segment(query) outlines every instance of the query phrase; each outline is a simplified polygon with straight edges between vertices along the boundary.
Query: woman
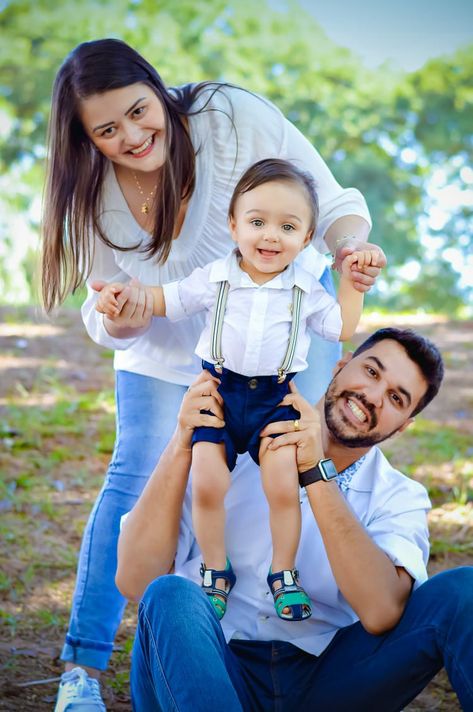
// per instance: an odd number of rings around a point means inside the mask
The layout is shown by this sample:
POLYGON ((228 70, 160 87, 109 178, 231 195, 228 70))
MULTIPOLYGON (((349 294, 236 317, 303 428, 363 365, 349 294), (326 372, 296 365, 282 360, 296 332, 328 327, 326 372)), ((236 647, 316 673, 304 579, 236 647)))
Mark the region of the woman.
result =
MULTIPOLYGON (((315 243, 300 258, 328 290, 332 290, 330 274, 321 253, 331 251, 337 267, 347 252, 365 246, 370 227, 369 214, 362 196, 354 189, 342 190, 314 148, 272 104, 247 91, 224 84, 206 83, 167 90, 158 74, 137 52, 119 40, 101 40, 81 44, 67 57, 57 76, 53 93, 49 135, 49 163, 44 215, 43 294, 47 310, 60 303, 69 291, 87 280, 88 296, 81 310, 88 333, 96 342, 116 351, 117 438, 110 468, 84 534, 70 625, 62 655, 68 670, 77 664, 93 675, 106 668, 125 603, 115 587, 116 542, 121 514, 131 509, 172 432, 182 395, 200 367, 193 353, 202 324, 199 318, 175 324, 151 317, 152 306, 140 284, 162 284, 188 275, 193 269, 229 252, 232 244, 225 219, 231 194, 240 175, 250 164, 267 157, 287 158, 314 175, 320 200, 320 218, 315 243), (101 317, 94 308, 102 282, 132 280, 122 295, 128 302, 116 318, 101 317)), ((328 381, 331 368, 338 355, 338 347, 314 338, 307 372, 297 385, 313 403, 328 381)), ((373 283, 380 269, 368 267, 363 273, 353 272, 355 286, 364 292, 373 283)), ((382 251, 378 248, 380 265, 386 264, 382 251)))

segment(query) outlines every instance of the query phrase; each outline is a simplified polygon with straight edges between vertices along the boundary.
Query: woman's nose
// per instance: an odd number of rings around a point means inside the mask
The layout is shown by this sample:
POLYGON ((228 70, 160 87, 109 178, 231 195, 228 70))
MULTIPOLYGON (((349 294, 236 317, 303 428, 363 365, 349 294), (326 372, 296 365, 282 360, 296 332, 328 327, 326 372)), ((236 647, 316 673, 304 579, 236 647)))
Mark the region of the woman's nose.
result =
POLYGON ((134 123, 124 124, 123 131, 123 138, 126 144, 131 148, 136 148, 144 142, 145 138, 143 131, 140 127, 133 124, 134 123))

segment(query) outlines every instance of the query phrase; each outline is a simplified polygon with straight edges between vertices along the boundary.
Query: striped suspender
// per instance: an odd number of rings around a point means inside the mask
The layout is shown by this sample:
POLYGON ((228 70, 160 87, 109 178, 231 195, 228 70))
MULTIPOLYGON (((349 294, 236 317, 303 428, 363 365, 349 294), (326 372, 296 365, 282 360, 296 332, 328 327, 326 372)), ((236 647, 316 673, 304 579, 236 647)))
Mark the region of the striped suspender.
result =
MULTIPOLYGON (((222 372, 224 360, 222 353, 222 335, 224 316, 229 289, 229 285, 228 281, 222 281, 219 284, 211 328, 210 343, 210 355, 215 364, 215 368, 218 373, 222 372)), ((300 323, 300 317, 303 292, 298 286, 294 286, 293 290, 292 313, 292 320, 289 338, 286 352, 282 364, 277 370, 278 376, 278 383, 282 383, 285 379, 287 374, 290 370, 295 354, 300 323)))
POLYGON ((228 281, 221 281, 219 285, 211 329, 210 346, 210 351, 211 357, 215 363, 215 368, 218 373, 222 373, 224 359, 221 348, 223 324, 227 299, 230 285, 228 281))
POLYGON ((286 353, 283 361, 281 365, 278 369, 278 383, 282 383, 285 379, 287 374, 290 370, 295 353, 297 343, 297 339, 299 331, 301 306, 303 294, 302 290, 298 286, 294 286, 293 291, 292 314, 292 320, 290 333, 286 353))

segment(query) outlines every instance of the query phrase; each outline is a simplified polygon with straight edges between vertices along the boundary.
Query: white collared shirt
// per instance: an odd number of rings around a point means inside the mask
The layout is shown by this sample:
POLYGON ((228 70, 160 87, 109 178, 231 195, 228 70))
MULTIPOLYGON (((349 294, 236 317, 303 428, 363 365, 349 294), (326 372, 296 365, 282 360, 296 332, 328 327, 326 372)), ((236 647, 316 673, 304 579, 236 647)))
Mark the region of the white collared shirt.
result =
POLYGON ((290 372, 299 372, 307 367, 306 357, 310 346, 309 328, 327 340, 338 341, 342 325, 339 303, 322 287, 319 281, 299 264, 291 263, 285 270, 263 285, 256 284, 247 273, 240 268, 237 255, 235 251, 224 257, 194 271, 188 278, 163 286, 166 306, 166 316, 173 322, 206 310, 206 322, 196 348, 196 354, 202 359, 212 362, 210 350, 212 320, 218 286, 221 281, 228 281, 230 286, 223 324, 222 341, 222 352, 225 359, 224 366, 237 373, 247 376, 275 375, 283 362, 287 347, 292 320, 293 287, 298 285, 303 291, 301 317, 295 353, 290 372))
POLYGON ((162 264, 132 246, 147 244, 151 236, 135 221, 110 165, 104 181, 100 219, 103 232, 115 245, 129 249, 124 252, 106 245, 97 235, 93 237, 93 264, 88 280, 88 297, 82 308, 82 316, 90 337, 99 344, 115 350, 114 368, 154 377, 180 385, 189 385, 200 370, 199 359, 193 354, 204 323, 200 314, 186 321, 172 323, 167 319, 154 318, 149 329, 138 337, 127 339, 112 338, 103 326, 103 316, 95 310, 98 294, 89 286, 96 280, 127 282, 132 276, 147 285, 160 285, 186 277, 195 269, 228 254, 233 245, 228 229, 227 214, 231 196, 238 179, 248 167, 260 159, 277 157, 288 160, 312 175, 316 183, 321 210, 313 243, 297 258, 310 273, 319 279, 327 264, 324 254, 329 252, 323 238, 329 228, 339 217, 358 214, 370 224, 370 216, 363 196, 355 189, 341 187, 317 151, 292 123, 270 102, 237 88, 223 86, 216 92, 210 87, 197 96, 193 111, 206 105, 206 111, 188 116, 190 136, 196 152, 196 173, 195 186, 178 239, 174 239, 168 259, 162 264))
MULTIPOLYGON (((300 572, 300 581, 311 600, 312 617, 302 622, 288 622, 278 618, 266 581, 272 553, 268 506, 263 493, 258 468, 247 455, 239 457, 237 466, 232 474, 232 485, 226 498, 226 532, 227 552, 238 580, 229 597, 227 611, 221 623, 227 640, 234 638, 257 640, 285 640, 314 655, 320 655, 339 629, 359 620, 337 587, 322 540, 305 492, 301 490, 302 529, 296 564, 300 572)), ((429 550, 428 531, 426 514, 431 505, 425 487, 392 468, 379 448, 373 447, 348 484, 345 496, 349 505, 375 543, 383 550, 396 566, 404 567, 414 580, 414 589, 427 579, 426 568, 429 550)), ((199 570, 201 555, 192 530, 190 485, 186 494, 180 529, 175 569, 175 573, 201 584, 199 570)))

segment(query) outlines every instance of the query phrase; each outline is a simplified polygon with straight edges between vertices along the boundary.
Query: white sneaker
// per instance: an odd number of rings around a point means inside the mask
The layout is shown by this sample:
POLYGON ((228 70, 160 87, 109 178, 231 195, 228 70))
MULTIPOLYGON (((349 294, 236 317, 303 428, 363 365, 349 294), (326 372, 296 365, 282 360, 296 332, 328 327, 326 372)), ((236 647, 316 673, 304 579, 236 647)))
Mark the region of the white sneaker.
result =
POLYGON ((98 680, 88 676, 87 672, 79 666, 62 674, 54 712, 107 712, 100 693, 100 688, 98 680))

